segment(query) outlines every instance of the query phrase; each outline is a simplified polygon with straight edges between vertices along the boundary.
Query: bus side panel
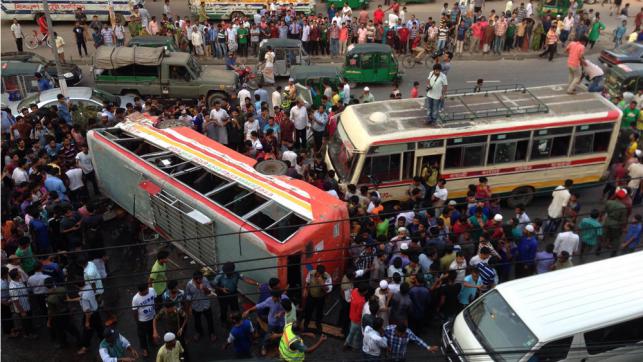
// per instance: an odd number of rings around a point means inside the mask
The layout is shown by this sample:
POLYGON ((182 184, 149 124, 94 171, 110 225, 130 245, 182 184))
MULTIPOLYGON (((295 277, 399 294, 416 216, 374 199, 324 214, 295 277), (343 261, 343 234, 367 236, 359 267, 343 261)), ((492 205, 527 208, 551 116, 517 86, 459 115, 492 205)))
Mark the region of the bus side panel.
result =
MULTIPOLYGON (((257 232, 246 232, 237 224, 217 213, 210 208, 199 203, 190 201, 186 196, 182 201, 186 202, 205 214, 215 222, 215 239, 218 265, 230 261, 235 262, 236 271, 261 283, 267 282, 271 278, 276 276, 285 281, 285 269, 280 276, 281 269, 277 268, 278 260, 276 256, 268 251, 257 232)), ((240 281, 239 286, 240 292, 244 294, 251 300, 256 302, 258 295, 258 288, 240 281)), ((217 267, 212 269, 221 269, 217 267)))
POLYGON ((88 137, 88 143, 91 154, 94 167, 101 192, 149 227, 154 228, 154 219, 149 197, 148 193, 139 186, 140 182, 146 180, 143 170, 139 168, 122 154, 112 147, 119 147, 98 141, 91 133, 88 137))

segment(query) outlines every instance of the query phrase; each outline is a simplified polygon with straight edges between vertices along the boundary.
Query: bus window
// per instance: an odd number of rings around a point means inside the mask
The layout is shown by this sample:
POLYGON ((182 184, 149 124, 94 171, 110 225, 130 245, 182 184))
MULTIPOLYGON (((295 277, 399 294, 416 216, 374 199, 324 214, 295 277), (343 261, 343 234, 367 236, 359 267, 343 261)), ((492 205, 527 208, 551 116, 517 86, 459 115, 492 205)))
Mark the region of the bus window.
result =
POLYGON ((482 166, 484 164, 487 136, 476 136, 474 137, 457 138, 447 140, 447 150, 445 156, 445 169, 452 168, 456 168, 482 166))
POLYGON ((587 350, 590 355, 594 355, 618 348, 633 345, 643 341, 643 317, 630 320, 606 327, 584 333, 584 337, 587 350))
POLYGON ((612 133, 613 127, 613 123, 608 123, 604 124, 586 125, 577 126, 573 144, 572 154, 575 155, 590 153, 606 152, 608 148, 612 133))
POLYGON ((404 154, 403 167, 403 173, 402 178, 403 180, 410 179, 413 177, 413 168, 414 152, 405 152, 404 154))
MULTIPOLYGON (((264 197, 256 193, 252 193, 240 198, 233 201, 229 204, 225 206, 228 210, 239 216, 243 216, 262 205, 269 200, 264 197)), ((265 226, 259 226, 262 228, 265 226)))
POLYGON ((359 181, 360 184, 375 182, 379 182, 396 181, 400 179, 400 174, 401 158, 400 154, 390 154, 392 155, 370 156, 366 157, 365 161, 359 181))
POLYGON ((497 134, 491 136, 488 155, 487 164, 491 165, 496 164, 507 163, 526 160, 530 136, 531 132, 527 131, 528 132, 519 132, 507 134, 497 134))
POLYGON ((567 156, 571 139, 572 126, 562 128, 546 129, 535 131, 530 160, 535 159, 542 159, 552 157, 556 157, 567 156))

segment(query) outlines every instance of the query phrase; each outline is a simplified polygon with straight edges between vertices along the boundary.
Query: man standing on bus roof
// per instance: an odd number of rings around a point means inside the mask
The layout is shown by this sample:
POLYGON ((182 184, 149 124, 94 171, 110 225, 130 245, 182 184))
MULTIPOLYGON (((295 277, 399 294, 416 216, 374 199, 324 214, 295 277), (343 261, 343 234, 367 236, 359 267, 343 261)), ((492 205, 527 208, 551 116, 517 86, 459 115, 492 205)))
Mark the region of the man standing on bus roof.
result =
POLYGON ((220 319, 222 323, 227 323, 228 310, 239 312, 238 293, 237 294, 239 280, 243 280, 247 284, 258 287, 261 285, 258 282, 235 271, 235 264, 232 262, 226 262, 222 268, 222 272, 215 277, 214 282, 214 286, 217 291, 220 308, 220 319))
POLYGON ((556 187, 552 194, 552 201, 549 206, 548 211, 548 222, 544 232, 551 235, 556 232, 561 224, 564 211, 569 201, 571 194, 569 190, 573 184, 573 180, 569 179, 564 181, 564 185, 560 185, 556 187))
POLYGON ((447 93, 447 88, 448 84, 446 75, 441 72, 441 65, 436 63, 433 67, 433 71, 427 79, 427 94, 425 104, 427 111, 427 123, 430 125, 434 124, 438 118, 438 112, 447 93))

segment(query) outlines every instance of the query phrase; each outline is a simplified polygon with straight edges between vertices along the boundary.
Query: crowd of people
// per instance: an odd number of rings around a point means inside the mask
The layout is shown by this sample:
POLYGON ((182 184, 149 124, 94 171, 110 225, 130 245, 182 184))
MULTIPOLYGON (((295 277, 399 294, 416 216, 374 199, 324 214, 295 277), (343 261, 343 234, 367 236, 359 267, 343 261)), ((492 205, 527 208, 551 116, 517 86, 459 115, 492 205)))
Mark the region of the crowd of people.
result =
MULTIPOLYGON (((296 14, 294 7, 278 7, 274 2, 266 6, 252 17, 242 16, 226 21, 215 22, 208 19, 205 3, 201 3, 196 18, 175 16, 169 1, 165 0, 163 14, 153 15, 142 5, 136 5, 127 19, 119 15, 110 22, 101 22, 96 15, 89 19, 81 7, 75 11, 76 23, 73 31, 79 56, 87 55, 87 42, 91 40, 95 46, 124 46, 126 36, 162 35, 173 38, 180 49, 202 56, 225 58, 230 52, 245 57, 259 55, 259 43, 265 39, 300 39, 307 53, 314 55, 343 56, 350 44, 374 43, 388 44, 399 53, 413 52, 418 57, 447 50, 458 56, 467 50, 472 53, 497 54, 514 50, 527 51, 540 51, 551 60, 558 46, 564 47, 567 42, 587 36, 590 47, 594 46, 606 28, 600 14, 592 9, 577 11, 578 2, 572 1, 568 13, 555 15, 548 10, 540 17, 536 16, 533 1, 514 5, 513 0, 508 0, 503 8, 485 8, 484 0, 471 1, 468 5, 464 2, 444 3, 438 17, 421 20, 394 0, 390 5, 379 5, 371 12, 366 8, 353 10, 346 4, 338 10, 332 3, 324 13, 306 15, 296 14)), ((619 24, 612 32, 612 41, 616 47, 625 42, 643 42, 641 30, 643 10, 636 14, 633 26, 628 25, 631 9, 629 2, 617 10, 619 24)), ((15 19, 12 30, 18 49, 22 49, 23 35, 19 24, 15 19)), ((46 35, 49 31, 43 14, 36 19, 41 33, 46 35)), ((64 39, 55 33, 60 59, 64 61, 64 39)))

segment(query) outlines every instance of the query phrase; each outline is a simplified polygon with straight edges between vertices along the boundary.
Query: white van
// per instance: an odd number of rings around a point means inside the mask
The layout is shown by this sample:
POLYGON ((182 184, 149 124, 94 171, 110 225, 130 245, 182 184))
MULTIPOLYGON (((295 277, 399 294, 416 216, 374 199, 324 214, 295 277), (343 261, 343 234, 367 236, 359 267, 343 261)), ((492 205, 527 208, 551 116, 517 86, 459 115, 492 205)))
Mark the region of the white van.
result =
POLYGON ((501 284, 472 303, 459 314, 452 323, 446 323, 443 327, 443 353, 452 361, 584 361, 643 361, 643 251, 512 281, 501 284))

